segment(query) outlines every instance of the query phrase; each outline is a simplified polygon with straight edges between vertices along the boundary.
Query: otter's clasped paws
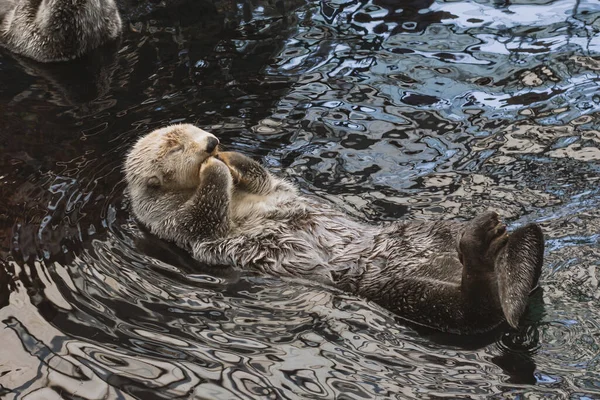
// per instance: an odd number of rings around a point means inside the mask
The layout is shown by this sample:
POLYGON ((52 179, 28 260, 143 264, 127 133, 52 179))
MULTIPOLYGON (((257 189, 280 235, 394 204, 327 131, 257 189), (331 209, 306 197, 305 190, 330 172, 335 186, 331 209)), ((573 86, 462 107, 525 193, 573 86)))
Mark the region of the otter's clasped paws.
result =
POLYGON ((218 159, 214 157, 210 157, 201 165, 199 174, 201 179, 201 184, 204 186, 210 183, 215 183, 231 181, 232 179, 229 171, 229 167, 225 163, 218 159))
POLYGON ((248 173, 250 173, 255 166, 256 162, 250 158, 236 152, 220 152, 215 156, 222 161, 228 166, 235 184, 243 184, 247 183, 244 178, 248 173))
POLYGON ((272 187, 272 182, 270 174, 257 162, 250 158, 242 154, 234 152, 219 152, 216 156, 228 166, 237 189, 251 193, 263 195, 267 194, 272 187))

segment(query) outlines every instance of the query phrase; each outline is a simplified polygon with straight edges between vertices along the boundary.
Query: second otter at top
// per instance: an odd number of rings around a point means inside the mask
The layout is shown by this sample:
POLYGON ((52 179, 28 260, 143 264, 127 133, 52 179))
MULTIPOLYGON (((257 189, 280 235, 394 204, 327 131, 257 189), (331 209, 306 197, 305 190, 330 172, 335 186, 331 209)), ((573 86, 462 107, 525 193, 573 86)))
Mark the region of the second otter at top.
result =
POLYGON ((0 4, 0 45, 7 48, 13 52, 41 62, 57 62, 75 59, 119 37, 122 31, 122 22, 115 0, 3 0, 0 4))

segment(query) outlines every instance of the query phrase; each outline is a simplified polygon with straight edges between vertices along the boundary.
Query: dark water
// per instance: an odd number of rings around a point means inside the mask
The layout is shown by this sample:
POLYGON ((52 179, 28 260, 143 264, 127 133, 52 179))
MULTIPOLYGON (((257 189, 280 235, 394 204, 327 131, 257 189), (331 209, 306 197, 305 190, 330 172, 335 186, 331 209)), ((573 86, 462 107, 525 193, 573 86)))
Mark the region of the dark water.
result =
POLYGON ((309 2, 205 2, 191 1, 123 3, 128 25, 121 44, 70 66, 45 67, 2 53, 0 59, 1 202, 0 207, 0 397, 8 399, 338 398, 343 399, 402 398, 600 398, 600 182, 600 5, 592 0, 363 1, 309 2), (459 339, 414 329, 379 307, 352 296, 307 284, 205 268, 169 247, 144 236, 129 214, 121 167, 126 150, 141 135, 166 123, 192 122, 219 135, 228 148, 254 156, 310 193, 332 202, 364 220, 468 218, 489 207, 501 212, 512 228, 533 220, 542 224, 548 239, 541 291, 535 294, 524 326, 518 331, 505 329, 482 338, 459 339))

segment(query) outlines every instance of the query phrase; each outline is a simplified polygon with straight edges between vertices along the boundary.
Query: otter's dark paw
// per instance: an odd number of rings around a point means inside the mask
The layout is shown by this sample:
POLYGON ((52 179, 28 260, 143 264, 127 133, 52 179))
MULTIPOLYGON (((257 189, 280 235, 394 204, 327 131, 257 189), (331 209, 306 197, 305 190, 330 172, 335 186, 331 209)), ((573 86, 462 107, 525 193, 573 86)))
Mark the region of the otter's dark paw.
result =
POLYGON ((256 166, 257 162, 250 158, 240 153, 234 152, 220 152, 215 156, 222 161, 231 169, 237 172, 240 176, 240 177, 253 170, 256 166))
POLYGON ((229 170, 228 166, 223 162, 213 157, 209 157, 201 166, 200 171, 201 186, 205 186, 208 184, 213 184, 220 185, 225 184, 232 179, 229 170))
POLYGON ((506 232, 506 226, 501 222, 497 213, 490 211, 480 215, 472 220, 466 225, 462 236, 459 243, 459 256, 463 265, 470 264, 484 264, 493 263, 493 259, 496 254, 506 243, 508 239, 506 232))
POLYGON ((260 165, 259 163, 244 155, 236 152, 220 152, 215 156, 220 160, 224 162, 229 168, 235 184, 247 190, 254 191, 259 191, 265 187, 268 181, 268 175, 260 165))
POLYGON ((249 168, 249 167, 254 161, 243 155, 239 153, 235 152, 219 152, 215 157, 225 163, 229 169, 232 177, 235 184, 239 184, 242 179, 244 174, 249 168))

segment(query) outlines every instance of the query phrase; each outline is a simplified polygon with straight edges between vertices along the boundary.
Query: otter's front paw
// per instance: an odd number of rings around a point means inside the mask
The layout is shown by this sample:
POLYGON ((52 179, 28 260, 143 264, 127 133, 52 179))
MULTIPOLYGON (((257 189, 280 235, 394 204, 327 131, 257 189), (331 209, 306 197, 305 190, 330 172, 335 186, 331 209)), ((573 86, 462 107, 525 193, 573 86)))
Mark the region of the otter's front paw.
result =
POLYGON ((243 183, 245 175, 249 173, 255 166, 256 162, 250 158, 236 152, 220 152, 215 156, 222 161, 228 166, 235 184, 243 183))
POLYGON ((225 163, 218 159, 214 157, 210 157, 201 165, 200 172, 201 185, 205 185, 209 183, 226 183, 232 180, 229 170, 229 168, 225 163))
POLYGON ((459 243, 459 256, 464 266, 467 263, 476 263, 478 264, 490 262, 496 254, 506 243, 508 239, 506 232, 506 226, 500 221, 499 216, 496 212, 487 212, 471 220, 466 226, 459 243))

